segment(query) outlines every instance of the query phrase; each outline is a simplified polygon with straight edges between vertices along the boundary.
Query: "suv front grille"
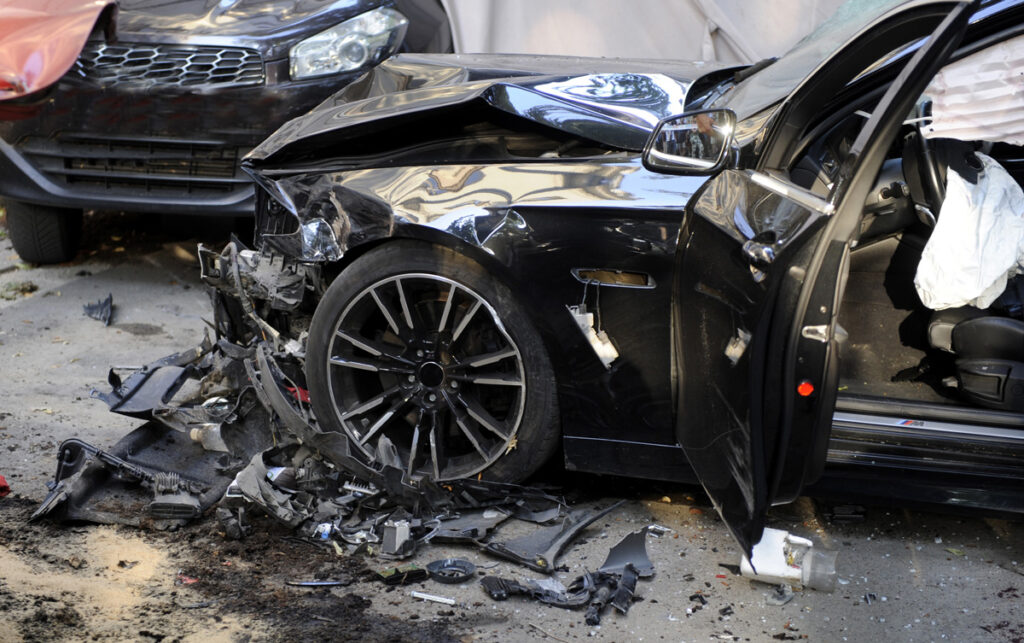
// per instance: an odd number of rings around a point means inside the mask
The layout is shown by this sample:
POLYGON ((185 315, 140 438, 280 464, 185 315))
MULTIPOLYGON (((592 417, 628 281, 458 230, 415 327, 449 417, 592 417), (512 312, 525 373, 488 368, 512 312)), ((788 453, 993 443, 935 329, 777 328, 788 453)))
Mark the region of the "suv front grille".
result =
POLYGON ((238 167, 238 160, 246 151, 220 142, 154 138, 150 139, 106 138, 84 135, 65 134, 55 139, 29 137, 19 142, 18 149, 42 172, 55 182, 91 192, 111 194, 121 192, 178 195, 186 194, 209 195, 225 194, 249 188, 251 181, 238 167))
POLYGON ((264 81, 264 65, 260 54, 252 49, 208 46, 156 45, 128 43, 114 45, 103 42, 89 42, 76 62, 75 70, 82 76, 101 83, 164 85, 183 87, 218 86, 240 86, 261 85, 264 81))

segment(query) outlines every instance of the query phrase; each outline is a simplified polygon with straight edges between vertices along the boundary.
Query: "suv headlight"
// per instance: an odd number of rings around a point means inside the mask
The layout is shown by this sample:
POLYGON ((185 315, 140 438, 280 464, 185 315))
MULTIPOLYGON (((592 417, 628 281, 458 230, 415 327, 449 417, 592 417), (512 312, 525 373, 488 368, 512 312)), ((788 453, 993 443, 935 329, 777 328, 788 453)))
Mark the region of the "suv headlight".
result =
POLYGON ((299 42, 289 50, 291 79, 299 79, 320 76, 354 70, 369 64, 375 64, 394 52, 403 39, 408 22, 404 15, 392 8, 379 8, 364 13, 299 42))

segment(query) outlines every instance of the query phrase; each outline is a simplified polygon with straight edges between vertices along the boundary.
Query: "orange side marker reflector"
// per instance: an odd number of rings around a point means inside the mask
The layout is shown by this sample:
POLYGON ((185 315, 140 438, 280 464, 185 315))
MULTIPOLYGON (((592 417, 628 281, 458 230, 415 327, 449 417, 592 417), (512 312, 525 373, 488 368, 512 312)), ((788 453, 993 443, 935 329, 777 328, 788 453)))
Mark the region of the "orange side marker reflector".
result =
POLYGON ((815 389, 814 385, 808 380, 804 380, 798 385, 797 390, 798 394, 803 397, 808 397, 814 393, 815 389))

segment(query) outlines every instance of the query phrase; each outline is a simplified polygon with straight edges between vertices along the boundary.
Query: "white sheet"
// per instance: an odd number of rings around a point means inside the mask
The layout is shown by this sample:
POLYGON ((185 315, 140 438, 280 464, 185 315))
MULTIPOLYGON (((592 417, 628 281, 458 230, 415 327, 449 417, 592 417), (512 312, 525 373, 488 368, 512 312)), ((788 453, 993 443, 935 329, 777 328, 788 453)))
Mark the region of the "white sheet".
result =
POLYGON ((984 166, 976 185, 972 185, 951 169, 948 174, 946 194, 935 228, 923 252, 915 280, 915 286, 922 301, 929 308, 936 310, 970 305, 985 309, 1002 293, 1010 276, 1021 273, 1024 265, 1024 191, 994 159, 979 153, 984 166))

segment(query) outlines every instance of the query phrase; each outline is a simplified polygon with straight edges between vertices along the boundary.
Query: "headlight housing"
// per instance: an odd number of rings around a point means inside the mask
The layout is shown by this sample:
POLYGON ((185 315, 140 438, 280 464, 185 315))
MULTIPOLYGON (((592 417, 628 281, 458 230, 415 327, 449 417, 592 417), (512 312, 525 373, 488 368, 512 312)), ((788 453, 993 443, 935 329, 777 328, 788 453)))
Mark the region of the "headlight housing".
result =
POLYGON ((405 16, 394 9, 382 7, 361 14, 315 35, 301 41, 289 50, 291 79, 301 79, 339 73, 353 70, 379 62, 395 51, 403 39, 408 22, 405 16))

